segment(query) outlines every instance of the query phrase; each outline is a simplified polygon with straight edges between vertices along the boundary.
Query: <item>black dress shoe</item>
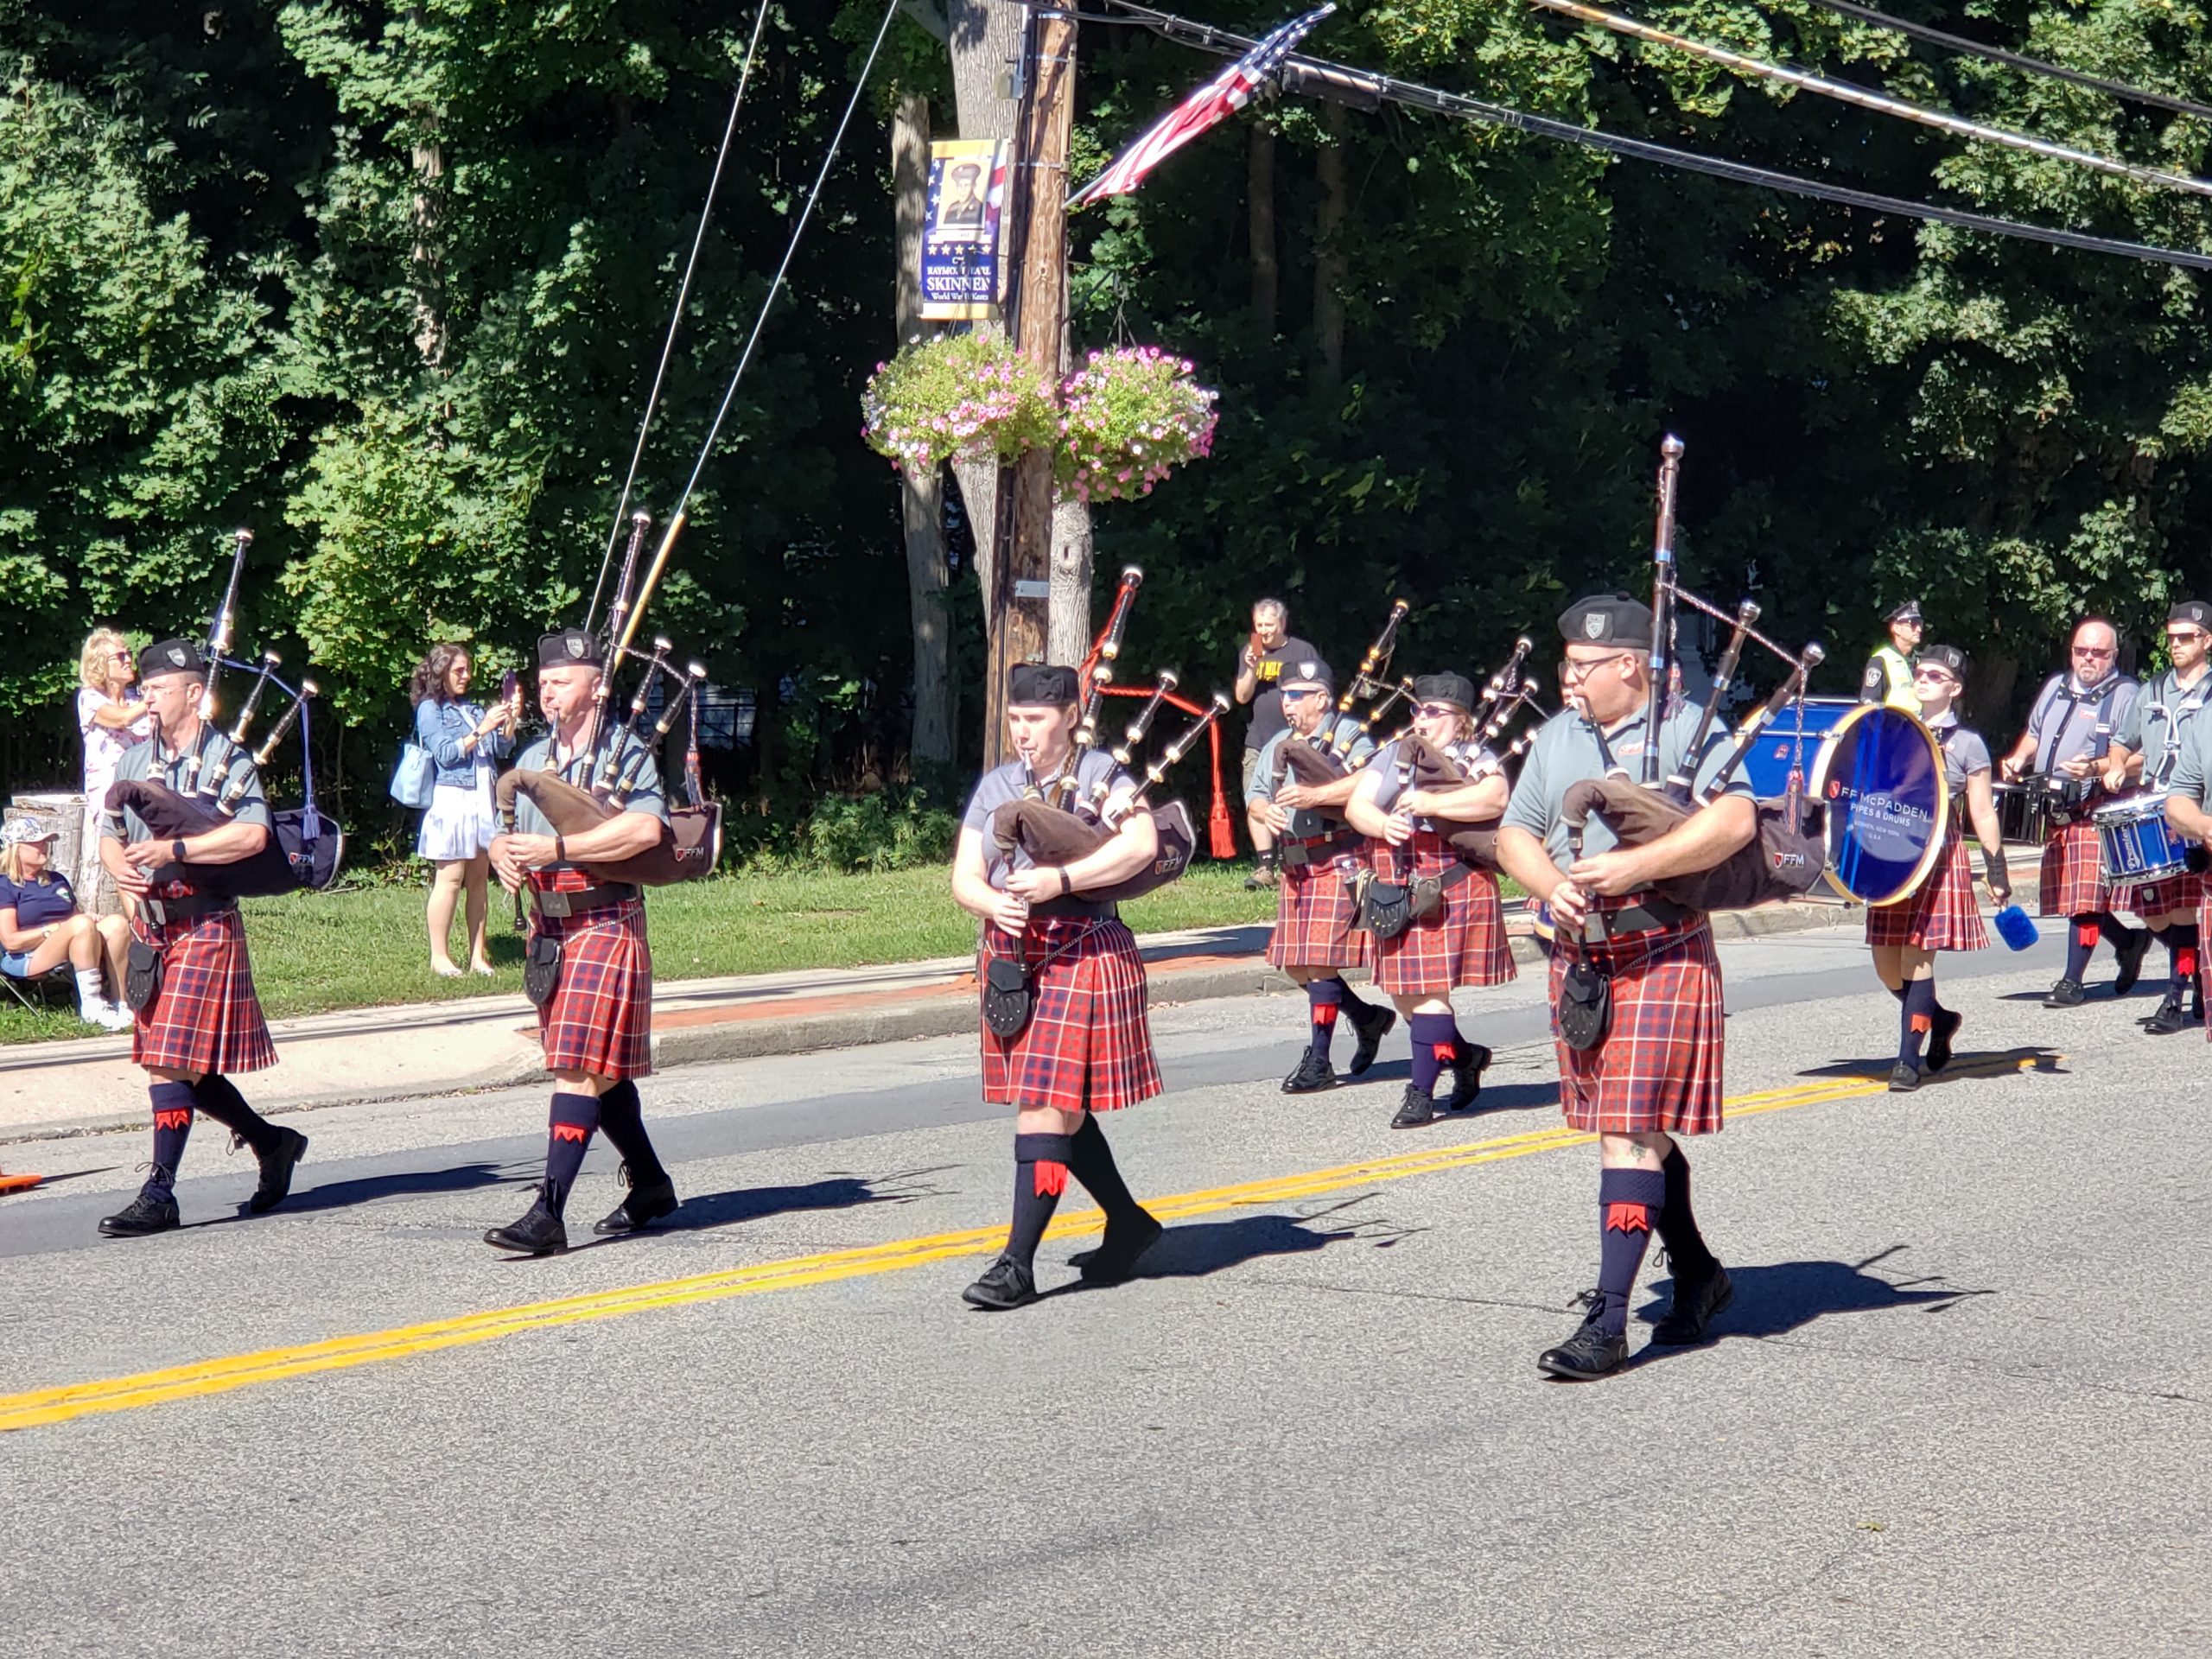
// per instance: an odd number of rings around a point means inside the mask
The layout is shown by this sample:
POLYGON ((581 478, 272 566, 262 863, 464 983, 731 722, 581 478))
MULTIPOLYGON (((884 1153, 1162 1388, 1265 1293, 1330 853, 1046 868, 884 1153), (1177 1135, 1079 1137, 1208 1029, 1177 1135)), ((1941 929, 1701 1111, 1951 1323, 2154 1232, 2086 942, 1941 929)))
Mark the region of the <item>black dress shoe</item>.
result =
POLYGON ((1164 1226, 1147 1211, 1139 1209, 1132 1215, 1109 1220, 1102 1243, 1083 1263, 1079 1271, 1084 1283, 1095 1286, 1118 1285, 1132 1277, 1138 1260, 1164 1235, 1164 1226))
POLYGON ((1953 1040, 1963 1024, 1963 1015, 1953 1010, 1939 1009, 1936 1016, 1926 1053, 1926 1070, 1930 1073, 1941 1072, 1954 1058, 1953 1040))
POLYGON ((1918 1089, 1922 1080, 1919 1068, 1911 1062, 1901 1060, 1894 1065, 1887 1087, 1891 1092, 1907 1092, 1918 1089))
POLYGON ((1655 1325, 1651 1340, 1655 1343, 1669 1345, 1686 1345, 1701 1341, 1712 1319, 1727 1306, 1732 1299, 1732 1286, 1724 1268, 1715 1260, 1710 1273, 1701 1279, 1687 1281, 1678 1274, 1669 1313, 1655 1325))
POLYGON ((2141 1023, 2148 1034, 2166 1035, 2178 1033, 2189 1022, 2183 1009, 2182 996, 2178 992, 2170 989, 2156 1011, 2141 1023))
POLYGON ((2081 982, 2075 980, 2061 978, 2044 1000, 2043 1006, 2050 1008, 2069 1007, 2082 1005, 2086 999, 2086 993, 2081 982))
POLYGON ((563 1219, 552 1210, 543 1186, 531 1208, 515 1224, 486 1231, 484 1242, 499 1249, 534 1256, 567 1249, 568 1243, 563 1219))
POLYGON ((1608 1337, 1602 1332, 1598 1294, 1586 1292, 1585 1300, 1590 1310, 1581 1325, 1567 1341, 1541 1353, 1537 1362, 1540 1370, 1553 1376, 1576 1380, 1595 1380, 1613 1372, 1624 1363, 1626 1354, 1626 1335, 1608 1337))
POLYGON ((611 1212, 594 1225, 594 1233, 600 1236, 622 1236, 638 1230, 674 1212, 679 1205, 672 1181, 664 1175, 659 1180, 641 1185, 632 1185, 624 1200, 611 1212))
POLYGON ((278 1127, 269 1149, 256 1153, 259 1166, 259 1185, 246 1204, 249 1214, 259 1215, 274 1209, 289 1195, 296 1166, 303 1159, 308 1144, 308 1136, 287 1127, 278 1127))
POLYGON ((1332 1063, 1309 1048, 1303 1052, 1297 1065, 1281 1084, 1281 1091, 1289 1094, 1300 1094, 1322 1091, 1337 1086, 1338 1079, 1332 1063))
POLYGON ((2114 947, 2119 966, 2113 986, 2115 995, 2127 995, 2139 982, 2143 964, 2153 937, 2147 928, 2131 930, 2128 939, 2114 947))
POLYGON ((1363 1020, 1356 1020, 1357 1044, 1349 1068, 1349 1076, 1360 1077, 1372 1065, 1383 1039, 1397 1023, 1398 1015, 1389 1007, 1375 1007, 1363 1020))
POLYGON ((1493 1053, 1487 1046, 1470 1043, 1453 1065, 1453 1085, 1447 1099, 1446 1110, 1455 1113, 1467 1109, 1479 1096, 1481 1090, 1481 1074, 1491 1061, 1493 1053))
POLYGON ((158 1198, 144 1189, 122 1211, 101 1219, 98 1230, 104 1236, 114 1237, 134 1237, 149 1236, 179 1228, 181 1222, 180 1211, 173 1196, 158 1198))
POLYGON ((963 1291, 963 1300, 969 1305, 988 1311, 1007 1311, 1022 1306, 1039 1300, 1032 1273, 1009 1256, 1001 1254, 977 1281, 963 1291))
POLYGON ((1439 1116, 1432 1093, 1409 1083, 1406 1088, 1401 1105, 1390 1121, 1390 1127, 1395 1130, 1423 1127, 1435 1121, 1439 1116))

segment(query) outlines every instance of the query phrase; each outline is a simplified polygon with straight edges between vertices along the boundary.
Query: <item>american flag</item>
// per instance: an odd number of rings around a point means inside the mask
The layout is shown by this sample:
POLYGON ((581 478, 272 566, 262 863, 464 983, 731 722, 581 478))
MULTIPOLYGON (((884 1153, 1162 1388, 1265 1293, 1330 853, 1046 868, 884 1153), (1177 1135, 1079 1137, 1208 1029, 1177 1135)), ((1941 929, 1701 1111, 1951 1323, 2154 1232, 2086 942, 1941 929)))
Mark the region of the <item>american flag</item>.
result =
POLYGON ((1332 3, 1302 15, 1270 32, 1222 73, 1197 90, 1122 152, 1098 177, 1069 200, 1070 210, 1105 196, 1132 192, 1166 156, 1244 107, 1256 90, 1271 77, 1305 36, 1337 9, 1332 3))

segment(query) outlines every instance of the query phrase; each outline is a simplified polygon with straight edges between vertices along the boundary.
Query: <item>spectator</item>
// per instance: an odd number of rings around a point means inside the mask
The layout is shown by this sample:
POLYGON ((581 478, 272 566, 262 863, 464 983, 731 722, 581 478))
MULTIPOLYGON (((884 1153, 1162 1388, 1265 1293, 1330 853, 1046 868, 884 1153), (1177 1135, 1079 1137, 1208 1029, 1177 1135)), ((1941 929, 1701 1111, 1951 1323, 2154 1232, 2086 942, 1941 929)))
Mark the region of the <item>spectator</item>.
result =
POLYGON ((125 636, 113 629, 100 628, 90 634, 80 652, 80 689, 77 695, 78 721, 84 741, 83 787, 87 799, 76 882, 84 893, 86 908, 98 915, 110 910, 106 899, 114 890, 99 861, 100 825, 107 788, 114 782, 118 764, 125 749, 152 737, 152 726, 143 702, 130 696, 137 677, 135 658, 125 636))
POLYGON ((1268 802, 1253 803, 1253 790, 1260 752, 1287 723, 1281 702, 1280 677, 1287 663, 1320 658, 1320 654, 1312 645, 1287 634, 1287 607, 1278 598, 1262 598, 1252 608, 1252 634, 1238 657, 1234 689, 1237 702, 1253 705, 1243 758, 1243 798, 1248 804, 1247 823, 1255 852, 1255 870, 1245 884, 1249 889, 1277 885, 1275 835, 1261 810, 1268 802))
POLYGON ((466 894, 466 922, 470 957, 468 971, 488 976, 493 971, 485 950, 490 844, 498 832, 493 795, 496 761, 512 753, 515 712, 504 704, 489 713, 465 698, 472 679, 473 662, 465 646, 443 643, 433 648, 414 672, 410 690, 416 713, 416 741, 435 761, 435 791, 418 836, 417 852, 436 867, 426 907, 431 969, 439 976, 457 977, 464 972, 450 960, 450 931, 457 900, 466 894))
POLYGON ((81 1020, 111 1032, 130 1028, 134 1017, 118 1003, 124 980, 124 959, 130 938, 130 925, 119 914, 94 918, 79 912, 68 876, 49 868, 48 860, 56 833, 29 819, 17 819, 0 831, 0 972, 16 979, 36 980, 67 963, 73 968, 81 1020))

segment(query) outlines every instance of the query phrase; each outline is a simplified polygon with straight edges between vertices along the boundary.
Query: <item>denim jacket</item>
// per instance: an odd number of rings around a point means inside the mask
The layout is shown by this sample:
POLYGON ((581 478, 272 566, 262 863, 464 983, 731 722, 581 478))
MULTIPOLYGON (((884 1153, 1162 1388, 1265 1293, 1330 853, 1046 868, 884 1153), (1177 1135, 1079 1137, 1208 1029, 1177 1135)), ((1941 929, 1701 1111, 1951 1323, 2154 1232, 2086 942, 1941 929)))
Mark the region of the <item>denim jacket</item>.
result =
POLYGON ((491 766, 512 753, 512 739, 504 732, 494 733, 481 740, 472 752, 463 752, 462 742, 484 716, 485 709, 473 702, 425 701, 416 707, 416 742, 432 754, 435 766, 435 785, 474 788, 478 761, 491 766))

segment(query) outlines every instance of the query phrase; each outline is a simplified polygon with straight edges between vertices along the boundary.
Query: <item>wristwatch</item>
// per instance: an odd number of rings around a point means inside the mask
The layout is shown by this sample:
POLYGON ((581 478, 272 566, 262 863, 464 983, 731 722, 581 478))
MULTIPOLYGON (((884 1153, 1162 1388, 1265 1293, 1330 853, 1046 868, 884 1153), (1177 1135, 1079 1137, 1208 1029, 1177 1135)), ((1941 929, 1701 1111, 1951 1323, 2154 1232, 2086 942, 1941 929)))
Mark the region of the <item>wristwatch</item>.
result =
POLYGON ((180 863, 186 861, 185 842, 181 837, 172 841, 170 851, 174 861, 180 863))

